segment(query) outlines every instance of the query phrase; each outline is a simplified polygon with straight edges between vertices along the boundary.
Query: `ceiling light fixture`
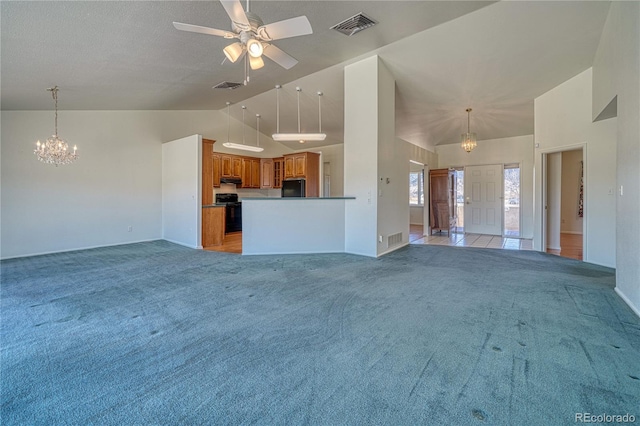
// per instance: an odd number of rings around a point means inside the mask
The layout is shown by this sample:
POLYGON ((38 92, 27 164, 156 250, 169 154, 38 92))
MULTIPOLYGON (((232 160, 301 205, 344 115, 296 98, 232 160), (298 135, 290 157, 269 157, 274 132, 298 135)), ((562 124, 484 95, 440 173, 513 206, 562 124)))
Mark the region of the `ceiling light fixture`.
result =
POLYGON ((43 143, 41 143, 38 139, 34 153, 41 162, 48 164, 61 165, 70 164, 78 158, 77 150, 77 146, 74 145, 73 152, 69 151, 67 142, 58 136, 57 124, 58 118, 58 86, 51 88, 45 89, 51 92, 55 105, 55 121, 54 134, 43 143))
MULTIPOLYGON (((248 151, 257 152, 261 152, 265 149, 260 146, 245 145, 245 116, 246 106, 242 106, 243 115, 242 124, 243 140, 241 144, 230 142, 230 102, 226 102, 227 107, 228 119, 228 127, 227 142, 223 143, 223 146, 228 148, 248 151)), ((259 145, 259 137, 258 139, 258 145, 259 145)))
POLYGON ((226 57, 230 62, 235 63, 242 55, 244 51, 242 43, 237 42, 224 47, 223 51, 226 57))
POLYGON ((279 128, 279 115, 280 110, 279 105, 279 91, 282 86, 280 85, 276 85, 277 101, 277 132, 272 135, 273 141, 298 141, 303 144, 307 141, 324 141, 326 138, 326 134, 322 133, 321 126, 322 121, 321 110, 321 98, 323 94, 322 92, 317 92, 318 97, 319 123, 319 133, 301 133, 300 114, 300 96, 301 88, 296 86, 297 96, 298 131, 298 133, 280 133, 279 128))
POLYGON ((247 49, 251 57, 258 58, 263 54, 263 47, 261 43, 257 40, 253 39, 251 39, 247 41, 247 49))
POLYGON ((262 58, 260 57, 254 57, 250 55, 249 54, 249 58, 250 66, 252 70, 256 70, 261 68, 264 66, 264 62, 262 58))
POLYGON ((470 132, 470 113, 472 110, 471 108, 467 108, 466 111, 468 115, 468 124, 467 133, 463 133, 461 136, 461 146, 468 154, 477 146, 476 138, 476 134, 470 132))

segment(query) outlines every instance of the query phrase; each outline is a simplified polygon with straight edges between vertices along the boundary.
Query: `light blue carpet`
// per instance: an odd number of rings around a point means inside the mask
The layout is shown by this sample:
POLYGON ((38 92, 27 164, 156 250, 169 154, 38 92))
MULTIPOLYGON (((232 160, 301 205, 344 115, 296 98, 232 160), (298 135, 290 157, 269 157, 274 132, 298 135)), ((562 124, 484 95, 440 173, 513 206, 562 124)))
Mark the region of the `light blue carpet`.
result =
POLYGON ((640 424, 640 321, 614 292, 614 270, 540 253, 411 245, 377 260, 349 255, 243 256, 197 251, 161 241, 1 261, 1 419, 3 425, 75 425, 340 424, 446 424, 537 425, 574 424, 575 413, 633 414, 640 424))

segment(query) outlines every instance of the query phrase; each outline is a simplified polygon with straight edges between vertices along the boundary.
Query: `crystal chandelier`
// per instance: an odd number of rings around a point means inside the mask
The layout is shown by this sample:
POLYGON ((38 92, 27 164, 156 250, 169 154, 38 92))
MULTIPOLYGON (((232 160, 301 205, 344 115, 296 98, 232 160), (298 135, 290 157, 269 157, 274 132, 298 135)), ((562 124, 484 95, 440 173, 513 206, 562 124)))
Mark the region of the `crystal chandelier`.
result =
POLYGON ((48 164, 60 165, 69 164, 78 159, 77 148, 75 145, 72 152, 69 151, 67 142, 58 136, 57 122, 58 112, 58 86, 46 89, 51 92, 55 103, 55 127, 54 134, 43 143, 41 143, 38 139, 34 153, 41 162, 48 164))
POLYGON ((472 151, 477 145, 476 140, 476 134, 470 132, 470 113, 472 110, 471 108, 467 108, 466 111, 468 115, 468 126, 467 133, 463 133, 461 136, 461 147, 468 153, 472 151))

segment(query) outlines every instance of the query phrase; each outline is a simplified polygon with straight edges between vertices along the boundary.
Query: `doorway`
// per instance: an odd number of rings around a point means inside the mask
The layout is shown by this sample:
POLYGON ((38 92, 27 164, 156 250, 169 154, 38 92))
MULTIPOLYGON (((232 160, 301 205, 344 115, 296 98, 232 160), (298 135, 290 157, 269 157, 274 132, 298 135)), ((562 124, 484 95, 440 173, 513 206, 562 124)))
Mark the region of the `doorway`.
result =
POLYGON ((496 165, 472 166, 465 167, 464 174, 464 223, 465 233, 493 235, 502 235, 503 203, 503 164, 496 165))
POLYGON ((456 226, 455 233, 465 233, 464 226, 464 168, 455 168, 456 188, 455 187, 456 195, 456 226))
POLYGON ((584 260, 585 223, 584 218, 586 212, 585 193, 586 195, 584 160, 584 149, 581 147, 543 154, 543 202, 544 206, 542 226, 543 250, 549 253, 578 260, 584 260))
POLYGON ((520 168, 519 164, 505 164, 504 169, 504 222, 503 235, 507 237, 520 238, 520 233, 521 212, 520 205, 520 168))

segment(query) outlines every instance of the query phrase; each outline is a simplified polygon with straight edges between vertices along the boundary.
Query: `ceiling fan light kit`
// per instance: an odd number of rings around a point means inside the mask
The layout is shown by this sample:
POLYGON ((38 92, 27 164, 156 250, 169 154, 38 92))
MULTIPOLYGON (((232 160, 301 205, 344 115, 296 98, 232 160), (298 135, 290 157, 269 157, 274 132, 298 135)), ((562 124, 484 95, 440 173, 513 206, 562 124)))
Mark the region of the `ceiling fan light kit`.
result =
POLYGON ((466 111, 468 115, 468 124, 467 133, 463 133, 461 136, 461 147, 469 154, 477 145, 476 139, 477 141, 476 133, 470 133, 470 113, 472 110, 471 108, 467 108, 466 111))
POLYGON ((226 57, 230 62, 234 63, 240 58, 244 51, 244 48, 241 42, 237 42, 232 44, 225 47, 223 51, 226 57))
POLYGON ((288 70, 299 62, 270 42, 277 40, 310 34, 314 33, 306 16, 301 16, 264 25, 260 17, 249 11, 249 0, 245 12, 239 0, 219 0, 230 19, 233 32, 177 22, 173 22, 174 27, 178 30, 222 37, 226 39, 237 39, 240 40, 227 46, 223 50, 225 56, 231 63, 235 63, 247 53, 249 58, 245 60, 245 85, 248 81, 247 63, 253 71, 264 67, 263 55, 288 70))
POLYGON ((297 107, 298 129, 298 133, 280 133, 279 120, 280 116, 279 97, 279 90, 283 87, 280 85, 276 85, 277 105, 277 132, 272 135, 273 141, 298 141, 303 144, 307 141, 324 141, 326 138, 326 134, 322 133, 321 126, 322 122, 321 109, 321 98, 323 94, 321 91, 317 92, 318 98, 319 126, 319 133, 301 133, 300 114, 300 92, 303 90, 299 87, 296 87, 297 95, 297 107))

